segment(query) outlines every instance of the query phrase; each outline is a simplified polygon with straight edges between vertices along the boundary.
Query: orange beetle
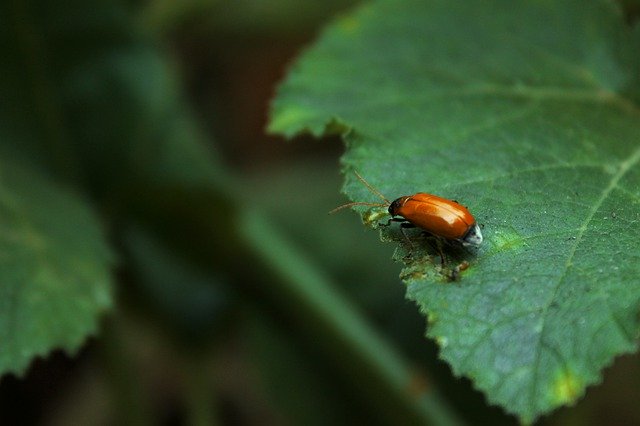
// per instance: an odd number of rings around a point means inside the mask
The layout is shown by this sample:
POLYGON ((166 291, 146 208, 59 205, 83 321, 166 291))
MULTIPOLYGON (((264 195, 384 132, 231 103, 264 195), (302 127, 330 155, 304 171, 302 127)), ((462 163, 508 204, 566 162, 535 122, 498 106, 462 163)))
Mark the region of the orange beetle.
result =
POLYGON ((418 227, 427 231, 435 236, 441 237, 447 240, 456 241, 467 247, 478 247, 483 241, 483 237, 479 227, 474 217, 465 207, 454 201, 426 193, 417 193, 413 195, 399 197, 391 203, 378 191, 366 182, 358 173, 354 171, 359 180, 370 190, 384 200, 385 204, 379 203, 355 202, 346 204, 335 209, 330 213, 349 207, 357 205, 382 206, 388 206, 388 212, 391 216, 387 224, 392 221, 400 222, 402 227, 418 227))

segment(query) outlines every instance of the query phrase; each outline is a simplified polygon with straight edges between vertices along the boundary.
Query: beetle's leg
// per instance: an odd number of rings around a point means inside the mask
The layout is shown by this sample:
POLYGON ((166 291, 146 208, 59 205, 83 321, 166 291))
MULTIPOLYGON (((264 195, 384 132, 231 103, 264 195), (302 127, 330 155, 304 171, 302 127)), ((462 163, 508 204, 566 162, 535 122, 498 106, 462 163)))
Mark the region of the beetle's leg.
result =
POLYGON ((444 268, 446 266, 447 260, 443 247, 443 241, 441 237, 432 234, 427 232, 426 233, 430 242, 431 247, 437 252, 441 259, 441 268, 444 268), (435 240, 435 244, 431 243, 435 240))
POLYGON ((379 226, 386 226, 384 227, 390 226, 391 222, 397 222, 401 223, 401 226, 404 226, 404 224, 408 224, 411 225, 412 228, 414 226, 405 220, 407 219, 399 218, 389 218, 386 223, 379 223, 379 226))
POLYGON ((436 238, 436 240, 437 250, 441 258, 441 266, 443 269, 446 265, 447 261, 446 256, 443 249, 442 240, 441 238, 436 238))
POLYGON ((409 222, 405 221, 400 223, 400 228, 401 232, 409 244, 412 252, 416 249, 413 243, 405 231, 405 229, 414 228, 416 226, 409 222))
POLYGON ((411 248, 411 252, 415 251, 415 246, 405 231, 405 229, 413 228, 417 227, 415 225, 403 218, 391 218, 387 220, 387 223, 380 223, 379 226, 386 226, 384 227, 390 226, 391 222, 396 222, 400 223, 400 230, 403 236, 408 243, 411 248))

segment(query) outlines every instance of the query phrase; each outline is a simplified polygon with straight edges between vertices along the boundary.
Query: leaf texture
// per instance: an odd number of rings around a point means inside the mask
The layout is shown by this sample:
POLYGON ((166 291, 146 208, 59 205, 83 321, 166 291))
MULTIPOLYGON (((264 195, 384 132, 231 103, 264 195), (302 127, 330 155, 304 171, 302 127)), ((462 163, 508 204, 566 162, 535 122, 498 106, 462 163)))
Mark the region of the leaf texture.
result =
MULTIPOLYGON (((455 373, 471 378, 493 403, 529 422, 558 406, 572 403, 583 394, 585 387, 600 380, 600 372, 617 355, 636 350, 640 293, 640 230, 640 95, 640 30, 628 27, 612 1, 416 1, 376 1, 336 20, 292 67, 274 102, 269 130, 283 135, 341 133, 348 145, 343 160, 347 175, 344 191, 354 201, 379 202, 350 172, 356 170, 390 199, 423 191, 454 199, 468 206, 484 229, 485 243, 475 254, 452 250, 451 260, 466 258, 471 264, 458 281, 451 283, 430 248, 398 252, 408 265, 402 273, 408 297, 416 302, 429 321, 427 335, 436 340, 455 373)), ((394 230, 382 232, 384 236, 402 240, 394 230)))

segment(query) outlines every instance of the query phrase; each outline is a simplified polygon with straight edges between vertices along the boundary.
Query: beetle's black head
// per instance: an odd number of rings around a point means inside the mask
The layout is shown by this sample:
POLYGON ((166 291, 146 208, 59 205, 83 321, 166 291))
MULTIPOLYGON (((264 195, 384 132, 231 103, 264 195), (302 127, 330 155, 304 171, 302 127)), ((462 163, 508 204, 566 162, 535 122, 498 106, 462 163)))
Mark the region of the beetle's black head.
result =
POLYGON ((404 204, 407 197, 400 197, 393 201, 389 206, 388 211, 391 216, 397 216, 399 215, 399 211, 402 207, 404 204))

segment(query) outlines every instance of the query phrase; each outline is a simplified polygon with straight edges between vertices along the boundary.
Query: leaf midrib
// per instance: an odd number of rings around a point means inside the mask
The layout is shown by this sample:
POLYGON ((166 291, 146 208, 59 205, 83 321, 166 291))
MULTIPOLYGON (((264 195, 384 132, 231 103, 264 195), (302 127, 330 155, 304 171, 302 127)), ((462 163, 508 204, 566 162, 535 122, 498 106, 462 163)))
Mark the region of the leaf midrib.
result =
POLYGON ((547 101, 560 101, 586 103, 593 103, 613 106, 630 115, 640 117, 640 107, 631 100, 617 93, 602 88, 597 90, 589 89, 572 89, 564 87, 550 86, 499 85, 494 84, 484 84, 460 87, 436 89, 426 88, 427 94, 420 90, 414 90, 410 93, 405 92, 397 96, 382 96, 366 102, 362 107, 371 107, 377 105, 399 104, 403 107, 423 105, 427 103, 455 98, 488 97, 494 96, 500 99, 519 99, 542 102, 547 101))

